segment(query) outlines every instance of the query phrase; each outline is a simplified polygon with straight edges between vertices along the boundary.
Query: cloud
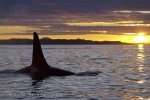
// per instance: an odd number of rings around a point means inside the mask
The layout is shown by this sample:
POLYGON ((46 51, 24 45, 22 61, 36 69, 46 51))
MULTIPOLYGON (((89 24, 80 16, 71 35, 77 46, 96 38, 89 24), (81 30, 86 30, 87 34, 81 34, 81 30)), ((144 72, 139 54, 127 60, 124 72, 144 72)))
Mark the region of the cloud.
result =
MULTIPOLYGON (((133 33, 138 31, 141 30, 145 31, 150 32, 149 25, 150 27, 150 8, 149 3, 150 5, 150 0, 0 0, 0 14, 1 12, 0 21, 0 31, 2 31, 2 26, 10 26, 8 27, 15 26, 13 27, 18 26, 27 27, 31 30, 24 28, 23 32, 28 32, 37 31, 46 34, 97 34, 95 33, 102 34, 110 34, 133 33), (127 23, 123 23, 123 21, 125 22, 127 23)), ((14 31, 13 34, 17 33, 18 34, 19 32, 14 31)))
POLYGON ((27 26, 0 26, 0 34, 3 35, 11 33, 16 33, 17 34, 19 33, 23 34, 28 32, 29 31, 38 30, 36 31, 40 30, 41 30, 41 29, 37 27, 27 26))
POLYGON ((12 0, 1 0, 0 3, 0 12, 4 14, 9 15, 27 16, 30 15, 30 16, 39 15, 50 15, 48 16, 59 14, 57 15, 64 13, 96 13, 109 11, 114 10, 149 10, 150 8, 149 3, 150 5, 150 1, 148 0, 12 0), (21 14, 23 15, 20 15, 21 14))
POLYGON ((110 21, 112 22, 84 22, 70 23, 66 23, 66 25, 75 26, 128 26, 126 27, 132 26, 130 27, 135 26, 136 26, 143 27, 141 26, 150 27, 150 24, 143 23, 143 21, 120 21, 116 22, 118 21, 114 22, 110 21))

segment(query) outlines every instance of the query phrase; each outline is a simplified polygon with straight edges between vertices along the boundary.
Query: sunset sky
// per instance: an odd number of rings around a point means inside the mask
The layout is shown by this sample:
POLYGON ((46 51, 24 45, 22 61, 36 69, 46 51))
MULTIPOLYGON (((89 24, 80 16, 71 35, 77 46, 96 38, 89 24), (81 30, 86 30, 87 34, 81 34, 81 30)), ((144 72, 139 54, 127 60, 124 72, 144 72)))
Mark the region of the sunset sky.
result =
POLYGON ((74 39, 78 38, 91 40, 102 41, 117 41, 128 42, 132 43, 138 35, 142 33, 147 40, 147 42, 150 42, 150 0, 0 0, 0 39, 19 38, 32 38, 32 33, 35 31, 39 33, 41 37, 47 37, 55 39, 74 39))

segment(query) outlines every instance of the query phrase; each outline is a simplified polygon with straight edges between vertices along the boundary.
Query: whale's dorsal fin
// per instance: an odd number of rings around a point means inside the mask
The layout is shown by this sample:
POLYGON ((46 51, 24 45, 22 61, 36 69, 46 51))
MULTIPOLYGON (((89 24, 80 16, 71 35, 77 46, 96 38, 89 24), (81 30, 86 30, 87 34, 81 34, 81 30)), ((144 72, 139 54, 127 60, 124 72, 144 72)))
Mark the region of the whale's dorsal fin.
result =
POLYGON ((34 65, 38 67, 38 66, 41 66, 42 67, 43 65, 48 65, 44 57, 44 55, 43 55, 42 48, 41 48, 40 40, 39 40, 38 34, 36 32, 33 33, 34 36, 34 39, 33 39, 33 55, 32 55, 33 57, 32 57, 32 65, 34 65), (42 65, 42 66, 41 65, 42 65))
POLYGON ((55 68, 48 65, 44 57, 41 46, 39 38, 37 33, 35 31, 33 34, 34 39, 33 40, 33 52, 32 65, 24 68, 17 71, 18 73, 22 73, 29 74, 31 76, 33 80, 41 80, 49 76, 62 76, 75 75, 75 73, 61 69, 55 68))

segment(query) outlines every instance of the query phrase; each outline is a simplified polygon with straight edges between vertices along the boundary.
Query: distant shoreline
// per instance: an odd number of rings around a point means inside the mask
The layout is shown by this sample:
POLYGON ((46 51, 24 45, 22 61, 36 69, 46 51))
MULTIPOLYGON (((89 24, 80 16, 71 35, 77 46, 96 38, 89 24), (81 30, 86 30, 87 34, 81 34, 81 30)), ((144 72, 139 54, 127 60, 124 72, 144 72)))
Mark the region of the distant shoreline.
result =
MULTIPOLYGON (((125 43, 118 41, 94 41, 90 40, 78 39, 69 39, 71 40, 63 39, 54 39, 46 38, 42 38, 41 40, 40 38, 41 44, 48 45, 114 45, 112 44, 119 45, 135 45, 132 43, 125 43)), ((8 40, 0 40, 0 45, 32 45, 32 39, 10 39, 8 40)))

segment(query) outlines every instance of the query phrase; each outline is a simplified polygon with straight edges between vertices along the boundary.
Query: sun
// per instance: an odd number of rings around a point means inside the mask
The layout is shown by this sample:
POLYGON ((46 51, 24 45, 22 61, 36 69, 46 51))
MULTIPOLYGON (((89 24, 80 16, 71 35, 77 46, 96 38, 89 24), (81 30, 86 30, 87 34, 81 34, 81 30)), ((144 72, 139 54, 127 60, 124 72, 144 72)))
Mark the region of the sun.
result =
POLYGON ((145 35, 144 33, 139 33, 133 40, 134 43, 147 43, 148 41, 148 40, 145 35))

